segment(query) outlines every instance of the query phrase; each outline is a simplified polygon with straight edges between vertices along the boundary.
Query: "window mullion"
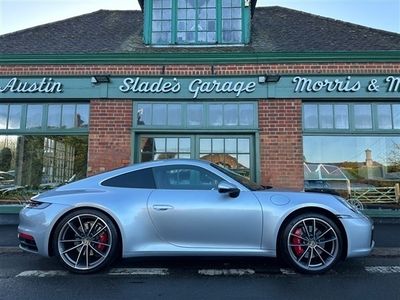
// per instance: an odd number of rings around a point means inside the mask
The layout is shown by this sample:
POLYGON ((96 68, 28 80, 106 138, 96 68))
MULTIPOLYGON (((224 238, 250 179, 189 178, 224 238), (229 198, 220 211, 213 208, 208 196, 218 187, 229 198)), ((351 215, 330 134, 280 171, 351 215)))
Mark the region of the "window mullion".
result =
POLYGON ((174 0, 176 1, 172 1, 171 21, 171 44, 177 44, 177 29, 178 17, 177 19, 178 3, 177 5, 178 0, 174 0))
POLYGON ((216 0, 216 43, 222 43, 222 0, 216 0))

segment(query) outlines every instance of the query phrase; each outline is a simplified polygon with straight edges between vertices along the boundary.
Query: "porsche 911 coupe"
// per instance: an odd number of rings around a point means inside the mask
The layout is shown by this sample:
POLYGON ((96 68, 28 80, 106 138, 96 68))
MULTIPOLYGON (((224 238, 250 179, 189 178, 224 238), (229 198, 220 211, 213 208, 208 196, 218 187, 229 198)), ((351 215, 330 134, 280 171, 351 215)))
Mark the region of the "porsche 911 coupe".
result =
POLYGON ((369 255, 374 245, 372 236, 373 224, 369 219, 339 196, 319 193, 293 192, 266 188, 222 167, 206 161, 192 160, 166 160, 136 164, 83 179, 35 196, 20 212, 19 236, 20 247, 24 250, 46 256, 57 256, 64 268, 77 273, 92 273, 108 267, 117 257, 172 256, 251 256, 280 257, 298 272, 312 274, 324 273, 345 258, 369 255))

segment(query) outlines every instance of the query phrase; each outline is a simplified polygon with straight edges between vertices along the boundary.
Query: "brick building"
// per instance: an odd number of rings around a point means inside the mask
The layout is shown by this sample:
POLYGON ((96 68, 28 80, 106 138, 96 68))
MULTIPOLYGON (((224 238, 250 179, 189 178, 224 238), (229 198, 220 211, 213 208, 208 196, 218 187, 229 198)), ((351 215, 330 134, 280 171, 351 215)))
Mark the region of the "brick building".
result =
POLYGON ((200 158, 214 161, 263 184, 298 189, 333 191, 347 197, 360 199, 366 206, 397 207, 399 199, 400 161, 400 35, 280 7, 255 7, 256 1, 224 0, 186 1, 140 1, 142 11, 100 11, 0 36, 0 171, 14 180, 11 184, 33 186, 60 184, 71 178, 80 178, 132 163, 157 159, 178 158, 200 158))

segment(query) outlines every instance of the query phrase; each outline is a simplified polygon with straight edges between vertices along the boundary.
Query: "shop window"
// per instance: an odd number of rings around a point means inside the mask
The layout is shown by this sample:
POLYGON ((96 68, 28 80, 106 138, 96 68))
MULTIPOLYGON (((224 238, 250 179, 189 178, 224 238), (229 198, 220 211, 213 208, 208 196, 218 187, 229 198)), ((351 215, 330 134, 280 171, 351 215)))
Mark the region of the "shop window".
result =
POLYGON ((18 135, 0 135, 0 191, 0 203, 6 203, 14 200, 28 200, 30 196, 40 191, 60 185, 64 184, 68 182, 86 177, 88 140, 87 136, 60 136, 18 135))
POLYGON ((44 133, 49 130, 60 131, 87 131, 89 119, 89 104, 0 104, 0 129, 3 133, 16 132, 24 133, 26 131, 30 133, 35 131, 44 133))
POLYGON ((248 42, 244 36, 248 36, 249 26, 245 25, 251 23, 246 21, 250 15, 250 6, 244 6, 243 0, 154 0, 150 6, 144 8, 150 12, 147 15, 151 18, 145 22, 145 31, 150 33, 150 39, 145 35, 145 40, 154 45, 187 44, 240 44, 248 42))
POLYGON ((202 128, 212 128, 221 127, 228 128, 255 128, 257 121, 255 103, 225 103, 221 102, 217 104, 211 103, 198 104, 182 103, 138 103, 136 109, 136 124, 138 128, 145 127, 161 128, 165 126, 171 128, 191 128, 195 127, 202 128))
POLYGON ((323 190, 336 193, 348 199, 353 199, 361 201, 368 208, 384 207, 393 208, 400 208, 400 196, 397 191, 400 181, 400 136, 306 136, 303 138, 305 190, 323 190))
POLYGON ((387 131, 400 129, 400 104, 383 103, 375 104, 325 104, 307 103, 303 105, 303 127, 306 132, 311 131, 322 132, 326 131, 365 132, 387 131))
POLYGON ((399 111, 400 105, 391 103, 351 103, 331 104, 305 103, 303 109, 303 124, 304 128, 303 145, 305 189, 309 191, 322 191, 340 195, 356 203, 360 203, 366 208, 400 208, 400 162, 399 111), (331 120, 332 111, 334 119, 334 126, 321 126, 321 124, 331 124, 330 121, 325 123, 320 119, 331 120))

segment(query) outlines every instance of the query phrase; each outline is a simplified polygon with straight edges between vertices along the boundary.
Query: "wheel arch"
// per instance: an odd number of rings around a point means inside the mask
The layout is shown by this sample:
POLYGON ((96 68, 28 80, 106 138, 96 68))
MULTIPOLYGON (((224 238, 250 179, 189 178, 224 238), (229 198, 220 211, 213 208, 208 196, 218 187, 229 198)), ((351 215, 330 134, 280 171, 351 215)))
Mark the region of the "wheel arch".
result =
POLYGON ((338 227, 342 236, 343 243, 342 252, 339 257, 343 260, 347 257, 348 247, 348 240, 346 231, 342 223, 336 215, 328 210, 318 207, 305 207, 294 211, 289 214, 284 220, 281 224, 277 236, 276 241, 277 257, 283 252, 280 245, 280 239, 287 224, 294 218, 302 214, 307 213, 316 213, 321 214, 331 219, 338 227))
POLYGON ((98 211, 106 215, 113 223, 116 229, 119 238, 118 241, 118 254, 120 258, 122 255, 123 244, 121 231, 120 227, 118 223, 112 215, 108 212, 104 210, 97 207, 85 206, 81 206, 79 207, 75 207, 72 209, 65 212, 62 215, 61 214, 57 220, 53 225, 51 231, 49 235, 48 245, 48 255, 50 256, 54 256, 53 242, 55 231, 58 225, 61 221, 66 215, 76 211, 87 209, 94 210, 98 211))

